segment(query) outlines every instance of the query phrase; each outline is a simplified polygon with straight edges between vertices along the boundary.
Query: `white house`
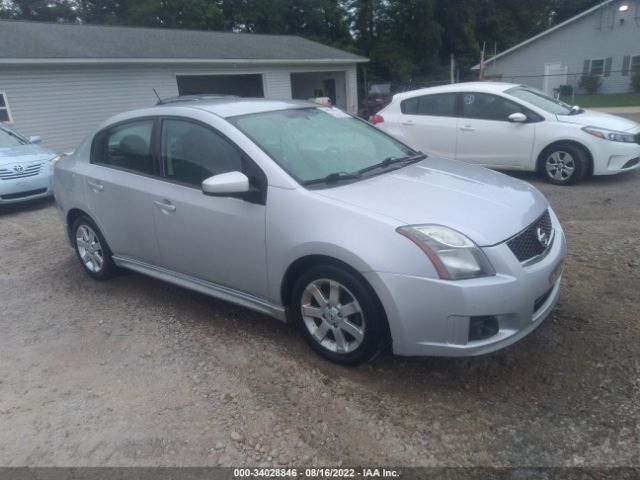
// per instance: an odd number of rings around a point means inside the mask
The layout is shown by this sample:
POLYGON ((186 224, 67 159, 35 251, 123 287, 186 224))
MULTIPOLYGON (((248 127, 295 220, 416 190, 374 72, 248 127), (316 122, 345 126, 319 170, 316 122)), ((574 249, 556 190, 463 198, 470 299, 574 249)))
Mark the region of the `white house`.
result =
MULTIPOLYGON (((631 74, 640 71, 640 0, 608 0, 485 61, 485 78, 529 85, 544 90, 550 94, 561 85, 578 86, 581 76, 585 74, 601 75, 601 86, 598 93, 622 93, 630 91, 631 74)), ((472 68, 478 70, 479 64, 472 68)))
POLYGON ((368 61, 363 57, 295 36, 246 34, 153 28, 139 28, 15 21, 0 21, 0 121, 5 121, 25 135, 40 135, 44 145, 59 151, 74 149, 85 134, 109 116, 129 109, 154 105, 157 99, 153 89, 163 98, 184 94, 212 93, 283 99, 306 99, 316 96, 329 96, 339 108, 357 113, 357 63, 368 61))

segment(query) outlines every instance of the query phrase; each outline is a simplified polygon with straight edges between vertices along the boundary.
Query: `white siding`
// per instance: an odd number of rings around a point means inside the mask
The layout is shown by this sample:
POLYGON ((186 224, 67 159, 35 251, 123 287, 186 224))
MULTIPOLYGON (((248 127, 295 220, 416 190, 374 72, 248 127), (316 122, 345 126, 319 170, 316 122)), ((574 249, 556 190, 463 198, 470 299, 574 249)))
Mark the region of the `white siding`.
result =
MULTIPOLYGON (((147 65, 132 66, 122 65, 88 66, 0 66, 0 91, 5 91, 11 107, 14 127, 26 136, 39 135, 43 140, 43 145, 58 151, 66 151, 74 149, 86 134, 109 117, 122 111, 154 105, 157 100, 153 88, 164 98, 177 95, 176 75, 262 73, 265 96, 269 98, 284 99, 291 98, 290 72, 295 71, 324 71, 355 68, 348 65, 340 66, 311 65, 253 66, 232 66, 163 65, 159 66, 147 65)), ((349 77, 347 88, 348 109, 355 113, 357 109, 355 78, 349 77)))
POLYGON ((640 55, 640 2, 626 2, 616 1, 562 28, 487 64, 486 75, 502 75, 502 80, 527 84, 542 89, 545 63, 559 62, 568 68, 568 83, 576 86, 583 71, 584 60, 612 58, 611 74, 607 77, 602 77, 602 85, 598 93, 620 93, 629 91, 631 77, 621 75, 623 57, 627 55, 640 55), (619 12, 618 8, 621 3, 629 4, 629 9, 625 12, 619 12))

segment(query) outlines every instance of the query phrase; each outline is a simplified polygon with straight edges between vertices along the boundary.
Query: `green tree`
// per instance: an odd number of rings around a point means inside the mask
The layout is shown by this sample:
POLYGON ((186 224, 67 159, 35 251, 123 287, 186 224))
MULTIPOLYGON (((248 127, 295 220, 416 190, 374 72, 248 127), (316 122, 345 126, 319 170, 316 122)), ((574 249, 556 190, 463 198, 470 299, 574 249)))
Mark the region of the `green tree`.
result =
POLYGON ((61 22, 68 21, 76 21, 77 15, 73 8, 73 2, 66 0, 14 0, 8 4, 8 8, 4 7, 1 14, 5 18, 11 18, 23 20, 31 20, 61 22))

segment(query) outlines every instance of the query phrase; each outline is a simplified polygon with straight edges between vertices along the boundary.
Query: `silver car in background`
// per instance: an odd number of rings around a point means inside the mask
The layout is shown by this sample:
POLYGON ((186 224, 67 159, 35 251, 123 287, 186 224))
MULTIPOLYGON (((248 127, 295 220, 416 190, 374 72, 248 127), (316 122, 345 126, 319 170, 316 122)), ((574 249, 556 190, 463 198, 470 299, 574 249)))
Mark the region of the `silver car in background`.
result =
POLYGON ((310 346, 331 361, 352 365, 370 358, 389 344, 398 355, 468 356, 490 352, 511 344, 534 330, 552 310, 559 293, 565 246, 563 230, 544 196, 526 183, 486 169, 440 158, 427 158, 374 127, 339 110, 303 102, 224 98, 216 100, 181 102, 121 114, 107 121, 88 137, 72 155, 57 162, 55 169, 55 196, 71 242, 85 271, 99 281, 110 277, 119 266, 220 298, 298 325, 310 346))
POLYGON ((40 137, 32 137, 28 139, 0 122, 0 205, 25 201, 53 195, 52 184, 52 165, 59 157, 52 151, 35 145, 40 142, 40 137))

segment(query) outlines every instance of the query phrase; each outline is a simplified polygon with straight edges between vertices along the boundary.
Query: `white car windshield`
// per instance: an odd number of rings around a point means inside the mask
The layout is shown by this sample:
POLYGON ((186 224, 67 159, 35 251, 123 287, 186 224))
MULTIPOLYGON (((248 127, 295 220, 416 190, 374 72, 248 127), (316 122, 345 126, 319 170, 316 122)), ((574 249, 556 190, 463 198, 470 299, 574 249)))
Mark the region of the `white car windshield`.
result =
POLYGON ((22 145, 29 143, 16 133, 10 130, 4 128, 0 126, 0 148, 8 148, 22 145))
POLYGON ((550 113, 560 115, 567 115, 571 114, 571 106, 559 100, 554 99, 542 91, 529 87, 518 86, 505 91, 505 93, 519 99, 523 100, 544 110, 550 113))
POLYGON ((247 135, 261 148, 301 184, 321 183, 323 179, 329 183, 341 179, 354 180, 369 172, 382 173, 392 164, 415 161, 425 157, 367 123, 351 116, 336 108, 310 107, 245 115, 227 119, 247 135))

